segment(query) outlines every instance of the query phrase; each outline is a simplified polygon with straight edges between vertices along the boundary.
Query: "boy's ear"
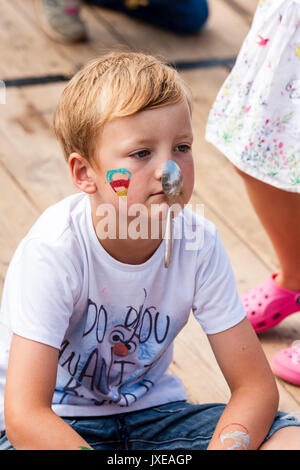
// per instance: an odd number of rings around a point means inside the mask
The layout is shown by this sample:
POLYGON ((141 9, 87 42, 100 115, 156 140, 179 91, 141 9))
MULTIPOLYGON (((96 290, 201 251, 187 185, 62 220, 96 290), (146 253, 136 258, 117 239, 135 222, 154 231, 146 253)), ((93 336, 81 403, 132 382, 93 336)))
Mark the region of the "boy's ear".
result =
POLYGON ((94 182, 93 175, 93 171, 88 161, 78 153, 73 152, 69 157, 68 162, 73 182, 80 190, 86 193, 91 194, 96 193, 97 189, 96 183, 94 182))

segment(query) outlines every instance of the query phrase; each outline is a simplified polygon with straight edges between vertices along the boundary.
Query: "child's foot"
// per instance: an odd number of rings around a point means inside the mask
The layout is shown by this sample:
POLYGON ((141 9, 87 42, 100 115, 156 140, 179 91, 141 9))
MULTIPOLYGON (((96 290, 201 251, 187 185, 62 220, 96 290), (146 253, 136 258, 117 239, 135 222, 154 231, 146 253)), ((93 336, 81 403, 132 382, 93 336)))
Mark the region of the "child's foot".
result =
POLYGON ((279 323, 289 315, 296 312, 300 312, 300 292, 289 290, 277 284, 275 281, 277 274, 272 274, 269 279, 260 285, 254 288, 241 296, 246 312, 248 318, 256 332, 260 332, 273 327, 279 323))
POLYGON ((42 27, 46 34, 56 41, 65 42, 77 42, 86 40, 87 34, 85 26, 79 16, 80 10, 81 0, 36 0, 36 5, 42 27))
POLYGON ((293 343, 292 347, 281 350, 275 354, 272 361, 271 366, 273 373, 277 376, 295 385, 300 386, 300 341, 296 341, 298 342, 293 343))

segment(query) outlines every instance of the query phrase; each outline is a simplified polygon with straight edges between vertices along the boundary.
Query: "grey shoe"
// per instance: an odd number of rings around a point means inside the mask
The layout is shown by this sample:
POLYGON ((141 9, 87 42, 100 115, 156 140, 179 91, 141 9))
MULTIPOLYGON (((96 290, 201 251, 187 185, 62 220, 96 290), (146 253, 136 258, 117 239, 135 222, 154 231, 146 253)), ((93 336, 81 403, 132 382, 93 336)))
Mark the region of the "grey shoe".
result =
POLYGON ((56 41, 71 42, 77 42, 87 40, 87 33, 85 25, 79 16, 82 0, 36 0, 36 5, 42 27, 46 34, 56 41))

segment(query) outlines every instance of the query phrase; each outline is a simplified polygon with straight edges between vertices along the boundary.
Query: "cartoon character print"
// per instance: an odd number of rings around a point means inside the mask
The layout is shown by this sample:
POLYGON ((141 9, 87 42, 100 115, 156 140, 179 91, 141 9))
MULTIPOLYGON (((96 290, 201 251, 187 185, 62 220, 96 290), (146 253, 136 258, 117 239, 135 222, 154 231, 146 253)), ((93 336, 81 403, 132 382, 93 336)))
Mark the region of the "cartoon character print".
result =
MULTIPOLYGON (((140 365, 138 354, 139 337, 134 328, 120 324, 109 326, 101 338, 97 336, 97 346, 89 351, 87 356, 82 357, 69 349, 69 343, 66 339, 62 345, 60 353, 60 365, 66 368, 71 376, 69 380, 63 388, 64 395, 62 396, 61 403, 66 399, 72 404, 75 396, 75 402, 77 396, 84 397, 87 393, 82 391, 82 385, 86 390, 97 391, 101 394, 103 403, 107 400, 113 400, 116 404, 124 397, 121 390, 128 379, 140 365)), ((96 325, 93 330, 87 330, 87 336, 96 331, 96 325)), ((96 401, 98 405, 102 404, 101 401, 96 401)))
MULTIPOLYGON (((161 314, 153 305, 147 307, 143 304, 137 309, 132 306, 127 306, 127 311, 123 322, 109 323, 110 316, 106 306, 97 304, 89 299, 83 329, 81 346, 85 352, 75 351, 66 337, 61 346, 59 361, 60 365, 64 370, 65 384, 60 387, 60 403, 67 402, 71 404, 76 403, 78 398, 100 405, 113 402, 122 406, 127 406, 137 399, 136 389, 148 392, 153 386, 153 382, 148 376, 149 372, 157 363, 166 352, 172 341, 172 335, 168 336, 170 325, 170 319, 168 315, 161 314)), ((148 293, 144 288, 145 302, 148 293)))
POLYGON ((103 353, 110 351, 109 366, 107 377, 108 386, 116 386, 125 381, 127 377, 131 375, 131 371, 139 366, 140 362, 138 358, 138 353, 139 337, 132 328, 120 324, 111 327, 107 332, 107 340, 104 340, 101 346, 101 352, 103 347, 103 353))
POLYGON ((115 356, 122 357, 126 357, 133 354, 137 350, 138 344, 138 337, 134 332, 133 335, 131 330, 132 329, 120 324, 112 327, 110 333, 108 330, 109 341, 112 345, 112 352, 115 356))

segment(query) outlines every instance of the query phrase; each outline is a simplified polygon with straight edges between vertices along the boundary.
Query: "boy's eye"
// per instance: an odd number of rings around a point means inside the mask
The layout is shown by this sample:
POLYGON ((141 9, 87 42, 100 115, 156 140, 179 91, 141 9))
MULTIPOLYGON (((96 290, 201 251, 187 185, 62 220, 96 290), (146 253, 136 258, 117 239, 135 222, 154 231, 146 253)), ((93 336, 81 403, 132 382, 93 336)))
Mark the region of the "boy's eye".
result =
POLYGON ((179 145, 174 148, 179 150, 178 151, 183 153, 188 151, 190 148, 190 146, 185 144, 181 144, 183 145, 179 145))
POLYGON ((130 156, 138 159, 142 159, 148 156, 150 152, 147 150, 143 150, 139 151, 135 153, 130 155, 130 156))

